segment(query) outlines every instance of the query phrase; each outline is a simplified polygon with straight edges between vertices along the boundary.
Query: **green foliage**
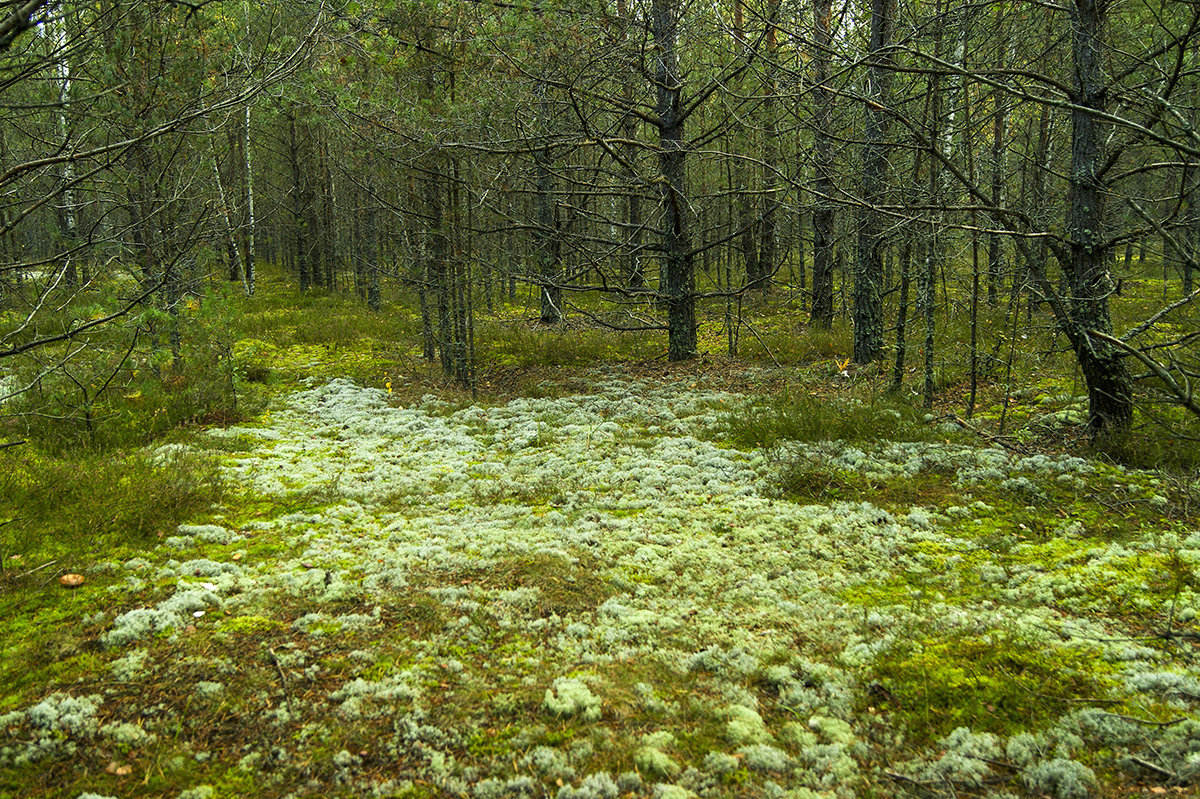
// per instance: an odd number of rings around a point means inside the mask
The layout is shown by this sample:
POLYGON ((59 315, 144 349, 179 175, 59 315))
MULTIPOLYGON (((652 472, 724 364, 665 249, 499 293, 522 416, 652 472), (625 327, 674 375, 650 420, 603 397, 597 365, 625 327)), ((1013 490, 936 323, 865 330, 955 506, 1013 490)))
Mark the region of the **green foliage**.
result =
POLYGON ((881 440, 912 441, 945 440, 947 435, 925 422, 923 411, 902 400, 888 397, 846 398, 817 396, 806 392, 786 391, 780 394, 754 397, 737 406, 722 418, 714 433, 740 446, 771 448, 785 441, 815 441, 876 442, 881 440))
POLYGON ((912 744, 931 744, 962 725, 973 730, 1006 735, 1051 724, 1070 710, 1079 696, 1104 700, 1111 683, 1105 663, 1092 651, 1077 647, 1055 646, 998 631, 987 635, 939 634, 902 643, 881 656, 873 666, 873 677, 883 689, 878 693, 889 701, 894 718, 907 730, 912 744))
MULTIPOLYGON (((1155 423, 1142 425, 1125 434, 1108 436, 1095 442, 1094 447, 1097 453, 1118 463, 1137 468, 1190 472, 1200 471, 1200 447, 1196 443, 1200 438, 1200 419, 1186 416, 1183 409, 1176 409, 1164 423, 1161 414, 1155 423)), ((1144 408, 1136 418, 1145 419, 1147 414, 1144 408)))
POLYGON ((177 525, 205 511, 222 496, 223 487, 216 461, 183 449, 169 448, 156 453, 138 451, 127 455, 81 451, 64 454, 42 452, 28 445, 0 453, 0 551, 6 559, 18 554, 26 563, 38 558, 80 558, 130 547, 139 548, 157 540, 157 535, 172 533, 177 525))
POLYGON ((935 505, 950 500, 959 493, 951 481, 940 475, 895 476, 884 479, 874 479, 854 471, 832 467, 827 464, 814 463, 803 457, 789 459, 782 464, 778 479, 778 486, 782 495, 796 500, 829 502, 838 501, 868 501, 880 507, 903 511, 913 506, 935 505))
POLYGON ((518 322, 495 322, 480 323, 477 334, 478 361, 485 367, 519 368, 563 366, 588 366, 607 361, 638 360, 651 358, 661 354, 663 345, 660 337, 641 333, 624 333, 600 329, 586 330, 541 328, 518 322))

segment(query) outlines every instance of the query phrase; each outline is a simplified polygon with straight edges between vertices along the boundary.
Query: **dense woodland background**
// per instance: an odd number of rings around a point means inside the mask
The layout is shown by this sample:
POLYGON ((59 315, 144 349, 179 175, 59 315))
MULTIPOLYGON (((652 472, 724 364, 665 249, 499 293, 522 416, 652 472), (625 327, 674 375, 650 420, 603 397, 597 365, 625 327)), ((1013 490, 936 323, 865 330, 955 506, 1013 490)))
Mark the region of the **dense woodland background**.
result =
POLYGON ((439 796, 663 799, 1193 795, 1200 773, 1200 400, 1192 394, 1200 364, 1200 3, 1175 0, 718 0, 436 0, 0 0, 0 797, 439 796))
POLYGON ((681 2, 554 3, 460 2, 29 2, 4 2, 0 35, 0 366, 7 405, 23 419, 65 419, 93 435, 97 401, 181 378, 188 360, 237 380, 230 335, 188 333, 201 305, 235 287, 253 296, 260 263, 282 267, 302 292, 351 291, 378 314, 418 312, 422 355, 467 388, 489 369, 485 322, 527 307, 543 325, 604 329, 646 341, 672 362, 718 352, 790 362, 826 359, 841 372, 933 405, 951 385, 959 413, 973 415, 981 385, 1001 386, 1005 407, 1014 385, 1041 367, 1077 381, 1089 398, 1083 424, 1091 439, 1112 439, 1153 420, 1185 437, 1197 365, 1196 262, 1200 239, 1200 6, 1163 0, 1027 2, 681 2), (797 356, 794 340, 820 341, 797 356))

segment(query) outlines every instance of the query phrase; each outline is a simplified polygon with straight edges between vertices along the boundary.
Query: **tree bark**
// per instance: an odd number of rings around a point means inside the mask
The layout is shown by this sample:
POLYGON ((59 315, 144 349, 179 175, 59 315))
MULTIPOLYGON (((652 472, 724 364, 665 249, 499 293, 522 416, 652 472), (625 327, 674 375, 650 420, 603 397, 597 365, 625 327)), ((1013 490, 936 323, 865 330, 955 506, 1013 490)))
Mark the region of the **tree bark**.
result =
POLYGON ((294 109, 287 110, 288 133, 287 154, 292 180, 291 193, 291 206, 293 245, 293 254, 301 291, 308 291, 312 285, 312 274, 310 270, 308 231, 310 197, 308 187, 303 174, 302 136, 297 121, 294 109))
POLYGON ((776 117, 777 69, 778 52, 776 30, 779 20, 780 0, 768 0, 767 11, 766 49, 763 108, 762 177, 763 212, 759 227, 758 287, 765 296, 770 292, 773 277, 777 268, 776 259, 777 241, 776 220, 777 210, 780 204, 778 197, 778 150, 777 143, 778 129, 776 117))
POLYGON ((1072 0, 1072 43, 1075 77, 1072 118, 1072 153, 1068 218, 1069 252, 1068 277, 1071 289, 1067 302, 1069 314, 1064 331, 1073 344, 1089 393, 1089 430, 1093 437, 1128 431, 1133 418, 1132 379, 1121 352, 1110 343, 1087 332, 1091 329, 1110 336, 1113 328, 1107 299, 1112 288, 1105 240, 1106 162, 1105 142, 1109 125, 1099 115, 1106 111, 1106 86, 1104 82, 1104 59, 1107 0, 1072 0))
POLYGON ((884 185, 888 163, 887 138, 890 120, 887 108, 894 60, 889 51, 892 36, 894 6, 892 0, 872 0, 868 68, 869 79, 867 117, 863 158, 861 198, 863 205, 859 213, 854 278, 854 362, 861 364, 873 363, 882 354, 883 338, 882 288, 883 267, 882 254, 884 241, 882 219, 878 207, 884 199, 884 185))
POLYGON ((555 211, 556 203, 553 194, 553 157, 549 143, 551 124, 551 108, 548 98, 548 88, 545 81, 538 79, 535 89, 539 134, 542 138, 534 152, 536 191, 535 195, 536 211, 536 226, 534 230, 534 240, 540 289, 540 319, 543 324, 552 325, 562 322, 562 290, 559 284, 563 276, 556 241, 558 234, 555 211))
POLYGON ((657 47, 654 56, 654 81, 656 88, 656 121, 659 132, 660 193, 663 209, 663 251, 665 286, 659 290, 664 295, 668 317, 668 361, 680 361, 693 357, 698 349, 693 284, 693 262, 685 216, 687 205, 686 176, 686 156, 684 135, 685 119, 682 107, 682 80, 677 61, 678 0, 653 0, 651 30, 657 47))
POLYGON ((834 165, 832 123, 832 114, 835 95, 830 84, 830 64, 832 0, 814 0, 814 88, 813 92, 815 177, 814 183, 812 292, 811 319, 816 326, 827 329, 832 326, 834 311, 833 307, 834 231, 833 179, 834 165))

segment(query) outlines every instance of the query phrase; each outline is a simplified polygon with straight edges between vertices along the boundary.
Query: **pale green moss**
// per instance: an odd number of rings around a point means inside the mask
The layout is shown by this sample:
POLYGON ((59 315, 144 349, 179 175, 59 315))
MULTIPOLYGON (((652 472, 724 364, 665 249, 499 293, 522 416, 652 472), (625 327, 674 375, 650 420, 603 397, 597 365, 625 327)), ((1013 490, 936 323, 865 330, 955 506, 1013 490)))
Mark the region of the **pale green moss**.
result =
POLYGON ((643 746, 634 753, 634 763, 640 771, 651 776, 674 778, 681 773, 682 767, 671 757, 660 749, 652 746, 643 746))

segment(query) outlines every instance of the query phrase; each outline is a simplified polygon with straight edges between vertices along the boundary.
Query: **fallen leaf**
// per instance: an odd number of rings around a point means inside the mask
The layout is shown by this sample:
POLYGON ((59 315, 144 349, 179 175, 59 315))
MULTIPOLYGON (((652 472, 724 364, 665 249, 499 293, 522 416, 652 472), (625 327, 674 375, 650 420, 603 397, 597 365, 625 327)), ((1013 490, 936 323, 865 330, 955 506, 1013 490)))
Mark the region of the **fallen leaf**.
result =
POLYGON ((111 761, 106 767, 105 771, 110 774, 114 774, 120 776, 125 776, 130 774, 133 770, 131 766, 118 763, 117 761, 111 761))
POLYGON ((75 573, 70 573, 61 576, 59 579, 60 584, 69 588, 75 588, 80 586, 86 581, 83 575, 75 573))

